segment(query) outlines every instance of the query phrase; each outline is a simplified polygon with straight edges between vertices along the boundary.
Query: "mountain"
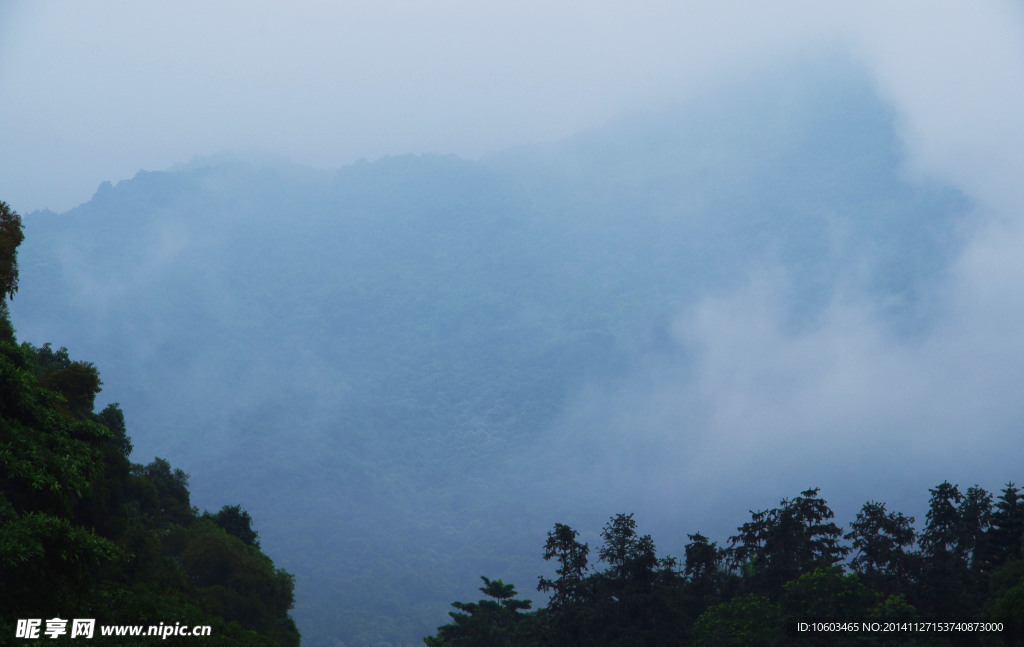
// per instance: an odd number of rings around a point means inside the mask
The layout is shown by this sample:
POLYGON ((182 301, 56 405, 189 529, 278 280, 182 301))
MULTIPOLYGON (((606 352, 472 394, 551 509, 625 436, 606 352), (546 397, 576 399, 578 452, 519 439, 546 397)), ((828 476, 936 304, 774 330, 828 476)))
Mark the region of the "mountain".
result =
MULTIPOLYGON (((465 599, 480 573, 524 584, 537 577, 534 555, 551 523, 571 509, 585 520, 604 520, 620 494, 638 490, 615 469, 601 482, 604 436, 573 425, 573 404, 589 391, 629 379, 658 357, 671 357, 676 371, 688 372, 693 352, 676 332, 679 313, 744 286, 765 269, 784 273, 788 285, 782 318, 792 332, 814 328, 838 294, 859 293, 878 305, 887 334, 908 340, 926 334, 939 315, 933 296, 971 226, 969 201, 954 188, 909 181, 891 111, 855 66, 827 61, 777 71, 722 87, 688 103, 632 116, 564 141, 511 150, 475 161, 440 155, 406 155, 361 162, 330 172, 273 160, 207 159, 101 186, 89 201, 64 214, 28 213, 21 257, 22 290, 12 305, 12 319, 23 340, 58 342, 104 367, 104 396, 122 403, 135 441, 135 461, 163 455, 195 475, 191 485, 196 502, 244 501, 260 526, 263 545, 296 579, 296 620, 308 646, 413 643, 443 622, 450 599, 465 599)), ((628 446, 628 429, 615 442, 628 446)))

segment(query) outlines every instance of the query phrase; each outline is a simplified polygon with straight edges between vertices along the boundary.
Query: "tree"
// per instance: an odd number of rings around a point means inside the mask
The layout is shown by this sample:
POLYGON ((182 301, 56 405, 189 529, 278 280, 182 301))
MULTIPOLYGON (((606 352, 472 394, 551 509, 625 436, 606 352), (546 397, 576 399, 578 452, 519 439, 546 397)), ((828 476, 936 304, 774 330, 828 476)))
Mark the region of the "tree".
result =
POLYGON ((543 558, 547 561, 554 559, 558 562, 557 579, 551 580, 540 576, 537 591, 552 592, 547 608, 541 618, 541 629, 551 643, 565 645, 584 645, 595 644, 593 637, 594 628, 584 615, 588 604, 593 601, 592 581, 587 578, 589 545, 577 542, 578 532, 565 524, 556 523, 553 530, 549 532, 544 548, 543 558))
POLYGON ((991 524, 988 543, 991 566, 998 566, 1010 560, 1022 558, 1022 542, 1024 542, 1024 500, 1019 489, 1010 481, 1003 490, 994 505, 994 509, 991 516, 991 524))
POLYGON ((694 639, 693 644, 699 647, 773 647, 781 643, 783 619, 781 608, 764 596, 749 594, 734 598, 728 602, 712 606, 705 611, 695 623, 693 635, 694 639))
POLYGON ((119 452, 125 459, 129 458, 133 450, 133 445, 130 438, 128 437, 124 414, 120 407, 119 403, 109 403, 97 416, 100 423, 107 427, 114 434, 114 441, 119 452))
POLYGON ((600 560, 609 566, 606 570, 592 576, 594 598, 593 613, 589 614, 591 626, 598 630, 602 644, 630 645, 667 644, 674 641, 670 638, 680 631, 677 620, 681 579, 676 572, 676 560, 670 557, 658 559, 654 542, 650 535, 638 535, 633 514, 618 514, 610 519, 602 531, 604 543, 599 551, 600 560))
POLYGON ((190 503, 190 494, 188 488, 189 476, 179 468, 172 469, 167 459, 157 457, 149 464, 145 466, 137 465, 133 467, 133 475, 145 477, 140 483, 142 487, 150 491, 147 499, 149 506, 145 511, 166 525, 172 524, 187 525, 196 514, 190 503))
POLYGON ((275 568, 273 562, 255 547, 247 545, 206 520, 199 520, 184 527, 178 526, 169 530, 164 550, 171 553, 187 575, 202 609, 230 621, 236 622, 245 628, 280 640, 282 645, 298 645, 298 636, 281 625, 280 620, 286 617, 294 602, 293 592, 294 584, 292 576, 283 570, 275 568))
POLYGON ((982 560, 975 560, 975 553, 988 525, 991 509, 991 496, 979 487, 971 487, 966 494, 961 493, 958 487, 946 481, 931 490, 926 526, 919 539, 923 563, 920 589, 915 593, 922 611, 939 616, 955 613, 972 614, 980 608, 982 597, 980 589, 981 575, 979 566, 982 560))
POLYGON ((636 532, 636 523, 632 514, 617 514, 605 526, 601 534, 605 542, 599 551, 599 558, 609 565, 609 577, 623 582, 630 581, 650 581, 659 562, 651 535, 638 536, 636 532))
POLYGON ((684 548, 684 574, 686 581, 685 586, 689 594, 697 599, 701 611, 709 604, 724 593, 729 575, 724 566, 725 553, 716 544, 700 533, 687 535, 690 541, 684 548))
POLYGON ((877 595, 862 584, 856 574, 844 574, 841 568, 834 567, 820 568, 805 574, 784 585, 784 593, 781 598, 781 606, 790 619, 826 618, 837 619, 863 618, 877 601, 877 595))
POLYGON ((517 594, 514 585, 504 583, 501 579, 491 580, 481 575, 484 585, 479 590, 492 599, 471 603, 455 602, 451 605, 460 611, 448 612, 453 622, 439 628, 437 635, 424 638, 424 643, 430 647, 455 647, 460 646, 499 647, 523 644, 518 639, 522 623, 527 616, 520 612, 530 610, 531 601, 516 599, 517 594))
POLYGON ((988 605, 988 614, 990 618, 1006 623, 1009 631, 1017 640, 1006 640, 1006 644, 1018 645, 1024 642, 1024 560, 1013 560, 1008 562, 993 573, 990 582, 990 599, 988 605))
POLYGON ((84 417, 93 412, 95 397, 101 390, 102 383, 99 377, 99 372, 91 362, 72 361, 66 348, 62 347, 56 351, 52 350, 51 344, 47 343, 38 348, 26 343, 22 345, 32 354, 34 366, 41 386, 58 393, 64 398, 63 406, 59 407, 63 413, 84 417))
POLYGON ((240 505, 226 505, 217 514, 204 513, 204 518, 208 519, 229 534, 238 538, 245 544, 249 546, 259 547, 258 534, 253 528, 253 521, 249 513, 242 509, 240 505))
POLYGON ((560 567, 556 571, 557 579, 550 580, 541 576, 538 583, 538 591, 553 591, 548 607, 555 609, 568 607, 583 602, 588 596, 585 583, 588 566, 589 545, 576 542, 577 532, 565 524, 556 523, 554 529, 549 532, 544 548, 543 558, 547 561, 555 559, 560 567))
POLYGON ((856 553, 850 562, 851 567, 864 578, 865 582, 877 590, 892 593, 907 590, 913 577, 915 559, 907 550, 915 543, 916 535, 913 527, 914 519, 897 512, 887 513, 885 503, 866 502, 851 525, 851 532, 845 535, 846 540, 851 540, 853 549, 856 553))
POLYGON ((990 525, 992 512, 992 495, 978 486, 973 486, 967 490, 958 510, 961 527, 958 542, 958 551, 960 556, 970 567, 974 571, 979 571, 983 568, 987 551, 988 529, 990 525))
POLYGON ((705 581, 712 578, 720 566, 721 555, 715 542, 710 542, 708 538, 699 533, 687 535, 691 542, 684 547, 684 574, 690 581, 705 581))
POLYGON ((21 218, 6 202, 0 201, 0 318, 6 321, 8 312, 6 300, 13 297, 18 290, 18 278, 17 249, 24 238, 21 218))
POLYGON ((926 515, 927 524, 919 539, 922 552, 927 558, 936 559, 957 553, 962 530, 959 508, 964 499, 957 486, 945 481, 937 487, 929 490, 931 497, 928 511, 926 515))
POLYGON ((793 500, 783 499, 779 508, 752 513, 752 520, 738 528, 739 534, 730 538, 729 558, 734 568, 740 569, 748 583, 757 590, 780 591, 783 583, 817 568, 829 567, 841 561, 849 549, 839 544, 842 531, 831 520, 834 514, 823 499, 818 498, 818 488, 804 491, 793 500))

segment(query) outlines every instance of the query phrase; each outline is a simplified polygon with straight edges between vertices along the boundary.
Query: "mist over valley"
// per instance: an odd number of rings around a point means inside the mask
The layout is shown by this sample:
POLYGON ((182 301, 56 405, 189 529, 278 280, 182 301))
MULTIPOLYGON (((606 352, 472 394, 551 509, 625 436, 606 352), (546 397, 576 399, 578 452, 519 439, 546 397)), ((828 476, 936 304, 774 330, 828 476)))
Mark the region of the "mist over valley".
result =
POLYGON ((558 142, 523 146, 473 159, 449 155, 393 155, 325 171, 282 160, 223 154, 101 185, 91 199, 68 211, 24 214, 26 239, 20 251, 21 288, 10 309, 20 339, 59 344, 100 367, 106 400, 124 408, 137 462, 160 456, 189 472, 196 506, 241 503, 253 515, 265 551, 297 577, 295 617, 307 646, 413 643, 445 621, 450 600, 473 597, 481 574, 511 582, 536 601, 536 578, 551 571, 538 554, 554 522, 570 523, 592 539, 611 514, 631 511, 664 551, 679 555, 687 533, 698 531, 724 542, 748 512, 818 486, 844 525, 867 499, 922 518, 926 491, 944 479, 994 489, 1019 476, 1022 371, 1019 291, 1019 231, 986 193, 914 168, 894 108, 860 64, 829 53, 711 84, 701 96, 625 116, 558 142))

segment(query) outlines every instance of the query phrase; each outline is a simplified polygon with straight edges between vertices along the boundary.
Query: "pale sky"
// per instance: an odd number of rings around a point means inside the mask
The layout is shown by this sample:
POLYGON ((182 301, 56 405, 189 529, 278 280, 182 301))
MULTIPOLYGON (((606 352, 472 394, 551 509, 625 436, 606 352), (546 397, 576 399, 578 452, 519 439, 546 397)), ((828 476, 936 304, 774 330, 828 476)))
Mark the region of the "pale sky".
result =
POLYGON ((1005 166, 1001 156, 967 149, 1004 143, 1007 127, 1017 138, 1023 82, 1022 9, 1015 3, 685 2, 650 1, 562 2, 523 0, 494 2, 386 0, 371 3, 306 2, 286 8, 278 2, 114 1, 79 2, 5 0, 0 6, 0 197, 22 213, 47 207, 61 212, 89 199, 100 182, 127 179, 140 170, 162 170, 197 156, 229 151, 273 153, 300 163, 329 168, 390 154, 437 152, 474 157, 514 145, 558 139, 627 111, 681 98, 737 71, 824 46, 843 47, 868 65, 900 112, 924 169, 944 173, 967 160, 975 167, 960 172, 984 183, 988 165, 1005 166))

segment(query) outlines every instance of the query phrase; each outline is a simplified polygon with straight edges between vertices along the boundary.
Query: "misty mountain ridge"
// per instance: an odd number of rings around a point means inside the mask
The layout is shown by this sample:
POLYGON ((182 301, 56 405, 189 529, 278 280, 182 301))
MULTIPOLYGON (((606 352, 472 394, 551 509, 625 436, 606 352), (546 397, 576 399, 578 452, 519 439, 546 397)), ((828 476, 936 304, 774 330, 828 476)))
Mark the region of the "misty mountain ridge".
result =
MULTIPOLYGON (((551 475, 559 457, 531 455, 555 426, 572 419, 569 403, 592 385, 626 380, 654 356, 674 358, 685 373, 690 351, 675 322, 706 299, 734 293, 765 269, 785 275, 785 322, 793 334, 813 328, 838 295, 855 294, 873 304, 893 337, 920 336, 942 312, 938 291, 971 226, 969 200, 953 187, 923 185, 906 180, 891 111, 861 76, 814 68, 776 74, 692 104, 645 114, 559 142, 469 160, 444 155, 403 155, 356 163, 331 172, 276 161, 215 157, 101 186, 91 200, 64 214, 28 213, 20 258, 22 286, 11 312, 20 336, 39 344, 55 339, 102 367, 106 396, 123 404, 139 461, 162 455, 192 473, 195 501, 246 500, 268 552, 297 577, 296 619, 309 646, 409 641, 432 630, 481 573, 525 583, 537 576, 534 552, 553 515, 572 505, 572 496, 543 492, 569 481, 551 475)), ((587 499, 579 509, 605 517, 612 512, 587 499)))

